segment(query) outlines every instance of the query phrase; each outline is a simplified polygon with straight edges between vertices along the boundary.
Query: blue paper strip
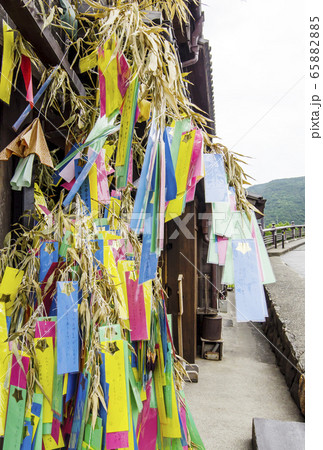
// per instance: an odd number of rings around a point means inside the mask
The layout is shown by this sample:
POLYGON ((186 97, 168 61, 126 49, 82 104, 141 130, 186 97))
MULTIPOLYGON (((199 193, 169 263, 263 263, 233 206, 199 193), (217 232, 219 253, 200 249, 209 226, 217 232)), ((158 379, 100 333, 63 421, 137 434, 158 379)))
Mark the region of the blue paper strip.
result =
POLYGON ((139 285, 147 281, 155 278, 157 269, 158 259, 157 254, 149 252, 151 248, 152 234, 153 206, 149 201, 145 218, 144 232, 143 237, 142 247, 142 251, 140 263, 139 278, 139 285))
MULTIPOLYGON (((89 215, 91 211, 91 204, 90 185, 89 180, 88 176, 87 176, 80 187, 79 191, 79 195, 87 207, 82 210, 85 215, 89 215)), ((83 167, 78 165, 79 160, 75 160, 75 179, 77 179, 80 175, 83 169, 83 167)))
POLYGON ((86 164, 83 168, 82 172, 79 175, 70 191, 66 197, 63 202, 63 206, 66 207, 72 200, 80 188, 82 184, 86 178, 92 166, 95 162, 99 154, 100 153, 93 152, 89 158, 88 162, 86 164))
POLYGON ((167 202, 176 198, 177 194, 177 185, 173 163, 171 154, 170 145, 169 135, 166 128, 163 137, 165 145, 165 156, 166 166, 165 164, 166 180, 165 182, 166 186, 166 190, 165 201, 167 202))
POLYGON ((236 316, 238 322, 244 322, 248 321, 263 322, 267 314, 264 290, 261 280, 258 265, 255 243, 251 238, 246 240, 232 240, 232 244, 234 268, 235 291, 236 303, 236 316))
POLYGON ((223 155, 214 153, 212 154, 204 154, 205 172, 205 203, 222 202, 227 202, 229 201, 227 180, 224 166, 223 155))
POLYGON ((30 420, 25 420, 24 425, 27 429, 27 432, 25 437, 23 440, 20 450, 31 450, 32 442, 32 440, 33 426, 30 420))
POLYGON ((48 271, 53 263, 58 262, 58 242, 47 241, 43 241, 40 247, 40 262, 39 281, 42 282, 47 274, 48 271))
POLYGON ((76 401, 75 410, 70 438, 69 443, 68 450, 75 450, 77 449, 79 437, 81 429, 82 421, 85 405, 87 395, 89 378, 87 374, 81 373, 79 379, 78 389, 76 401))
MULTIPOLYGON (((52 80, 55 73, 60 66, 55 66, 55 67, 53 71, 35 95, 33 100, 33 104, 36 105, 38 101, 52 80)), ((32 109, 30 105, 31 104, 29 104, 22 113, 12 127, 16 132, 18 129, 25 120, 32 109)))
POLYGON ((131 219, 130 226, 136 233, 139 233, 142 226, 142 223, 148 200, 147 194, 150 190, 151 180, 149 180, 149 176, 148 171, 152 155, 152 151, 157 138, 156 133, 156 126, 154 122, 152 123, 150 131, 143 165, 141 173, 132 215, 131 219))
POLYGON ((79 371, 79 346, 78 323, 78 283, 74 281, 72 282, 58 282, 57 285, 57 374, 61 374, 77 372, 79 371))

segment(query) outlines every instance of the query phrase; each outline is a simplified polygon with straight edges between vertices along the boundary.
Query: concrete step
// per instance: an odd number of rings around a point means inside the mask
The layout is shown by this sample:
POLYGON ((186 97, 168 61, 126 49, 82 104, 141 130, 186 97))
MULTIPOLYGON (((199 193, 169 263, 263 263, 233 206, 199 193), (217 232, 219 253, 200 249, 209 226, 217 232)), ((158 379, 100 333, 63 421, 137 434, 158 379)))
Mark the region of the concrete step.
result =
POLYGON ((258 418, 253 418, 252 432, 253 436, 252 441, 254 450, 305 450, 305 423, 274 420, 258 418))

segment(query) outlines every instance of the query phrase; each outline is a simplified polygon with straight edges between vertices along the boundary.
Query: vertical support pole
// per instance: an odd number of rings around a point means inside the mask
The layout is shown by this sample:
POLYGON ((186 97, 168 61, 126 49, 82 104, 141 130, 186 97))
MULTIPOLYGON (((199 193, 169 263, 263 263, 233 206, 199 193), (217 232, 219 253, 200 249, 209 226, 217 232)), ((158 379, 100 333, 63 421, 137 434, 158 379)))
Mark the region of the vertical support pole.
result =
POLYGON ((183 305, 183 289, 182 285, 183 275, 179 273, 178 278, 178 292, 179 302, 178 323, 178 346, 179 356, 183 357, 183 338, 182 325, 183 305))
MULTIPOLYGON (((275 245, 275 249, 277 244, 276 241, 276 230, 272 230, 272 244, 275 245)), ((272 223, 272 228, 275 228, 275 223, 272 223)))
POLYGON ((281 234, 282 238, 282 247, 284 250, 285 246, 285 231, 283 230, 281 234))
POLYGON ((292 239, 295 239, 295 223, 293 220, 291 223, 292 237, 292 239))

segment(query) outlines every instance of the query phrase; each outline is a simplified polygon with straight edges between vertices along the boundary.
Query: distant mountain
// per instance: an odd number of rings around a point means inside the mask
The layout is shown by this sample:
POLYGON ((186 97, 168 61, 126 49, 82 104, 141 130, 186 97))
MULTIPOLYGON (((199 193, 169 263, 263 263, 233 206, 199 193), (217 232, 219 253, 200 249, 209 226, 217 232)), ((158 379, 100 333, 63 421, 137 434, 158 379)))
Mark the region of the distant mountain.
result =
POLYGON ((271 223, 288 222, 294 221, 296 225, 305 223, 305 177, 299 177, 295 178, 277 179, 264 184, 255 185, 248 188, 248 193, 253 194, 257 194, 263 196, 267 201, 265 205, 265 218, 264 222, 266 227, 271 223))

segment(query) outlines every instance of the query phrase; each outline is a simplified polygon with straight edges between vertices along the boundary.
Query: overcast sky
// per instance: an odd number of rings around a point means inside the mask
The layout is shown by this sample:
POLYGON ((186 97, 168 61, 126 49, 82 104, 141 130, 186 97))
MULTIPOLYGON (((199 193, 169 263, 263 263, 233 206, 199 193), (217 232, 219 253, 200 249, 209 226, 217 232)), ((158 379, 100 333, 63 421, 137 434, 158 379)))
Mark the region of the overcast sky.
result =
POLYGON ((304 101, 305 97, 304 32, 304 1, 298 0, 201 0, 205 13, 204 38, 209 40, 212 50, 214 97, 217 135, 222 143, 234 151, 254 158, 247 160, 246 172, 256 179, 251 184, 265 183, 274 179, 294 177, 305 175, 304 162, 304 101))

